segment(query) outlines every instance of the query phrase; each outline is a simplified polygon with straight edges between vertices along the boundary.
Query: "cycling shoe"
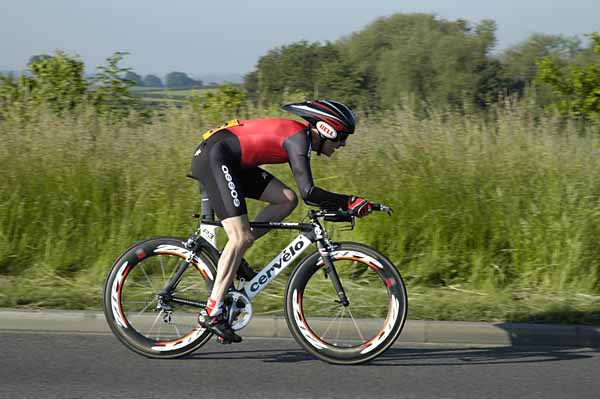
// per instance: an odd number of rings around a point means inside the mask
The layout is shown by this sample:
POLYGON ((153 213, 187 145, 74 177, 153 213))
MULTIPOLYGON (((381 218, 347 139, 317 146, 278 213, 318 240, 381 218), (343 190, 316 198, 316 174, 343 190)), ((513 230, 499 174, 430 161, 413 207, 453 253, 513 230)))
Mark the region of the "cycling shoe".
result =
POLYGON ((225 318, 223 313, 215 316, 209 316, 207 311, 204 309, 202 309, 198 317, 198 322, 201 327, 207 329, 215 334, 219 337, 223 338, 223 341, 229 341, 237 343, 241 342, 242 338, 236 334, 229 324, 225 318))

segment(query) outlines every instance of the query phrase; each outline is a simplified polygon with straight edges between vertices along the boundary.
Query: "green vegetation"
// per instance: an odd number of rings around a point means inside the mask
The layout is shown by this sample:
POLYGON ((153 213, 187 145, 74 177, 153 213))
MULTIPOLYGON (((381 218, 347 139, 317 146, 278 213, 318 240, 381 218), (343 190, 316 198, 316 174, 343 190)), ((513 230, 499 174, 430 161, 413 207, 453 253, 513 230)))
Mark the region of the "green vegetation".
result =
POLYGON ((183 88, 198 87, 202 87, 203 85, 202 81, 197 81, 189 77, 185 73, 181 72, 172 72, 167 74, 165 78, 165 86, 169 88, 183 88))
MULTIPOLYGON (((544 58, 539 63, 539 69, 538 80, 551 86, 561 97, 561 99, 556 106, 561 115, 573 118, 588 120, 600 121, 600 65, 590 64, 583 66, 574 65, 570 67, 566 73, 562 71, 555 61, 550 58, 544 58)), ((596 54, 600 54, 600 34, 596 33, 590 35, 593 43, 593 50, 596 54)))
MULTIPOLYGON (((471 115, 437 114, 421 121, 408 111, 398 111, 379 118, 361 120, 360 132, 335 159, 313 159, 316 183, 331 190, 362 194, 391 205, 396 211, 393 217, 376 215, 360 220, 354 233, 335 231, 334 238, 359 240, 388 253, 408 281, 412 318, 508 319, 597 322, 600 311, 600 253, 599 236, 600 142, 595 134, 549 116, 535 117, 524 103, 510 103, 498 108, 489 121, 471 115)), ((99 307, 102 282, 114 258, 132 242, 153 235, 186 235, 196 227, 189 215, 197 210, 199 204, 196 183, 185 178, 193 149, 201 131, 211 126, 189 105, 181 109, 172 109, 161 119, 148 124, 108 121, 90 111, 64 118, 45 111, 24 126, 9 120, 0 124, 0 134, 5 144, 0 151, 0 161, 4 166, 0 198, 0 271, 2 275, 1 306, 99 307)), ((266 264, 273 250, 291 240, 293 233, 273 233, 257 243, 248 256, 252 265, 266 264)), ((280 311, 283 279, 256 302, 258 311, 275 312, 280 311)), ((287 165, 269 166, 270 170, 292 185, 287 165)), ((254 116, 283 116, 274 109, 256 110, 254 116)), ((289 219, 301 219, 307 208, 302 205, 289 219)), ((258 205, 253 202, 250 213, 256 213, 258 205)))
POLYGON ((163 87, 163 84, 159 77, 158 77, 154 75, 148 75, 144 78, 143 85, 141 86, 150 87, 156 87, 160 88, 163 87))
POLYGON ((127 71, 125 74, 124 79, 132 82, 134 87, 135 86, 140 86, 138 87, 144 86, 144 81, 141 76, 132 71, 127 71))
MULTIPOLYGON (((409 107, 422 116, 439 109, 449 109, 464 112, 484 109, 508 96, 523 95, 529 88, 538 93, 536 100, 541 108, 560 101, 561 97, 544 86, 550 81, 542 79, 535 85, 538 61, 545 57, 550 60, 555 69, 552 75, 566 73, 570 67, 577 65, 587 68, 591 65, 600 66, 600 55, 593 52, 593 46, 583 48, 580 39, 560 36, 537 34, 497 55, 492 52, 496 43, 494 22, 486 19, 475 25, 463 20, 449 21, 426 14, 395 14, 377 20, 362 30, 336 41, 323 44, 301 41, 273 49, 258 60, 255 70, 245 77, 245 87, 251 100, 257 105, 279 104, 285 96, 334 98, 369 112, 409 107)), ((573 88, 574 93, 580 94, 579 89, 573 88)))
POLYGON ((119 63, 127 53, 117 52, 107 59, 107 65, 99 67, 99 73, 87 82, 83 77, 84 63, 75 57, 71 57, 61 52, 57 52, 55 56, 42 56, 32 57, 29 66, 30 76, 21 75, 18 79, 8 76, 0 76, 0 119, 11 119, 23 122, 35 117, 39 110, 47 108, 56 113, 72 112, 77 113, 77 108, 86 105, 92 106, 97 114, 109 118, 124 118, 134 111, 140 111, 140 104, 129 90, 135 83, 122 77, 131 69, 119 67, 119 63))
MULTIPOLYGON (((0 82, 0 186, 0 306, 29 306, 98 309, 103 281, 114 258, 133 242, 154 235, 186 236, 197 227, 189 215, 198 211, 199 200, 196 183, 187 178, 192 152, 204 131, 230 118, 287 117, 275 104, 317 96, 332 96, 358 106, 359 132, 334 159, 313 158, 315 184, 333 191, 358 194, 391 205, 395 216, 374 215, 359 221, 355 232, 341 232, 339 226, 331 226, 335 240, 359 240, 388 254, 408 282, 411 318, 576 322, 600 324, 600 168, 598 51, 600 38, 594 33, 590 48, 581 48, 578 41, 557 37, 535 36, 496 59, 488 54, 494 43, 494 24, 487 20, 472 28, 466 21, 447 22, 423 15, 397 15, 383 19, 339 42, 322 45, 301 42, 270 51, 247 78, 244 88, 230 84, 207 90, 175 90, 131 89, 136 76, 118 65, 126 53, 114 53, 92 81, 83 80, 83 61, 63 53, 32 57, 28 76, 2 76, 0 82), (158 93, 163 96, 159 113, 140 106, 158 93), (497 95, 502 89, 514 95, 497 95)), ((258 241, 247 256, 252 265, 265 265, 275 249, 289 242, 296 233, 276 232, 258 241)), ((284 279, 280 279, 258 298, 256 310, 266 314, 280 314, 284 279)), ((274 165, 267 168, 294 188, 287 165, 274 165)), ((302 204, 289 220, 301 220, 308 208, 302 204)), ((250 214, 256 213, 260 204, 251 203, 250 214)))
POLYGON ((63 53, 59 52, 54 57, 46 56, 33 57, 29 66, 32 76, 21 76, 17 79, 12 76, 0 76, 0 118, 11 116, 26 117, 31 107, 45 106, 56 112, 72 110, 85 99, 88 94, 88 83, 84 81, 83 76, 84 63, 78 59, 69 57, 63 53))

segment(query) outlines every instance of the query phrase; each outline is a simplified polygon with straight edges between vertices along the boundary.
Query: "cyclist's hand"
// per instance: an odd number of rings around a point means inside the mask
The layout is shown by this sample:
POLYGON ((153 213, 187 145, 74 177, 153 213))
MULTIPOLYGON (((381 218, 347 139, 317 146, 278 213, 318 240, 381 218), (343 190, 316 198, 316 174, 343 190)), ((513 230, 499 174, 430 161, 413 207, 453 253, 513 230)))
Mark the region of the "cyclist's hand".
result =
POLYGON ((371 203, 366 199, 361 197, 351 196, 349 199, 347 209, 352 216, 363 217, 369 215, 373 211, 373 207, 371 203))

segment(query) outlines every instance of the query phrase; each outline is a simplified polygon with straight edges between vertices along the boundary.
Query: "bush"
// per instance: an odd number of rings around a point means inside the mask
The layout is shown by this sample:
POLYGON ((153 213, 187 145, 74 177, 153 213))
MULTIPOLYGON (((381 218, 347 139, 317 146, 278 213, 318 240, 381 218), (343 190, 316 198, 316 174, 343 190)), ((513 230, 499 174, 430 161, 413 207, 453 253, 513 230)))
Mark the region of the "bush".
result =
MULTIPOLYGON (((600 66, 592 63, 583 66, 575 65, 570 66, 565 74, 552 58, 545 58, 538 62, 538 69, 537 80, 543 84, 548 85, 563 98, 555 106, 561 115, 570 117, 582 120, 600 122, 600 66)), ((595 53, 600 54, 600 33, 593 33, 590 36, 595 53)))
POLYGON ((69 56, 59 51, 53 56, 45 56, 33 57, 28 67, 31 75, 22 75, 17 79, 12 76, 0 76, 0 119, 12 118, 26 121, 38 114, 41 109, 49 109, 56 113, 72 112, 79 107, 93 106, 99 116, 115 118, 122 118, 127 116, 133 111, 141 111, 141 104, 128 90, 136 83, 123 77, 131 69, 119 67, 119 63, 127 53, 117 52, 107 59, 107 66, 99 67, 100 72, 89 81, 84 80, 84 63, 77 58, 69 56))

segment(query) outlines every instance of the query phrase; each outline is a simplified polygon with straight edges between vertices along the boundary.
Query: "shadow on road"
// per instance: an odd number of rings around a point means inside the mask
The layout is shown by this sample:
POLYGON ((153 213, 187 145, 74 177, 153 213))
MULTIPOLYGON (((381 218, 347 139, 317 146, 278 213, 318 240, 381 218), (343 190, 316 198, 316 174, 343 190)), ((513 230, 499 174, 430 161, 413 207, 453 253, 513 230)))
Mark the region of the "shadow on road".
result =
POLYGON ((600 310, 577 311, 570 308, 559 308, 536 313, 523 315, 516 315, 509 319, 508 322, 513 323, 552 323, 566 325, 600 325, 600 310))
MULTIPOLYGON (((390 349, 378 358, 366 364, 366 366, 452 366, 504 364, 538 363, 576 360, 589 358, 600 352, 598 349, 586 348, 540 347, 501 347, 471 348, 439 347, 431 348, 427 347, 419 348, 412 347, 404 349, 399 347, 395 347, 390 349)), ((233 359, 240 360, 261 360, 268 363, 295 363, 309 361, 319 361, 302 350, 291 350, 283 349, 200 352, 186 357, 186 359, 209 360, 233 359)))
POLYGON ((296 350, 282 349, 272 349, 270 350, 249 350, 214 352, 201 352, 195 353, 184 358, 184 359, 219 360, 226 359, 249 360, 262 360, 269 363, 296 363, 306 361, 318 361, 306 352, 300 349, 296 350))
POLYGON ((515 347, 510 346, 504 347, 446 348, 442 347, 434 348, 392 348, 369 364, 383 366, 448 366, 455 365, 459 366, 472 365, 507 364, 538 363, 561 361, 569 361, 589 358, 600 352, 598 349, 588 348, 542 347, 515 347))

